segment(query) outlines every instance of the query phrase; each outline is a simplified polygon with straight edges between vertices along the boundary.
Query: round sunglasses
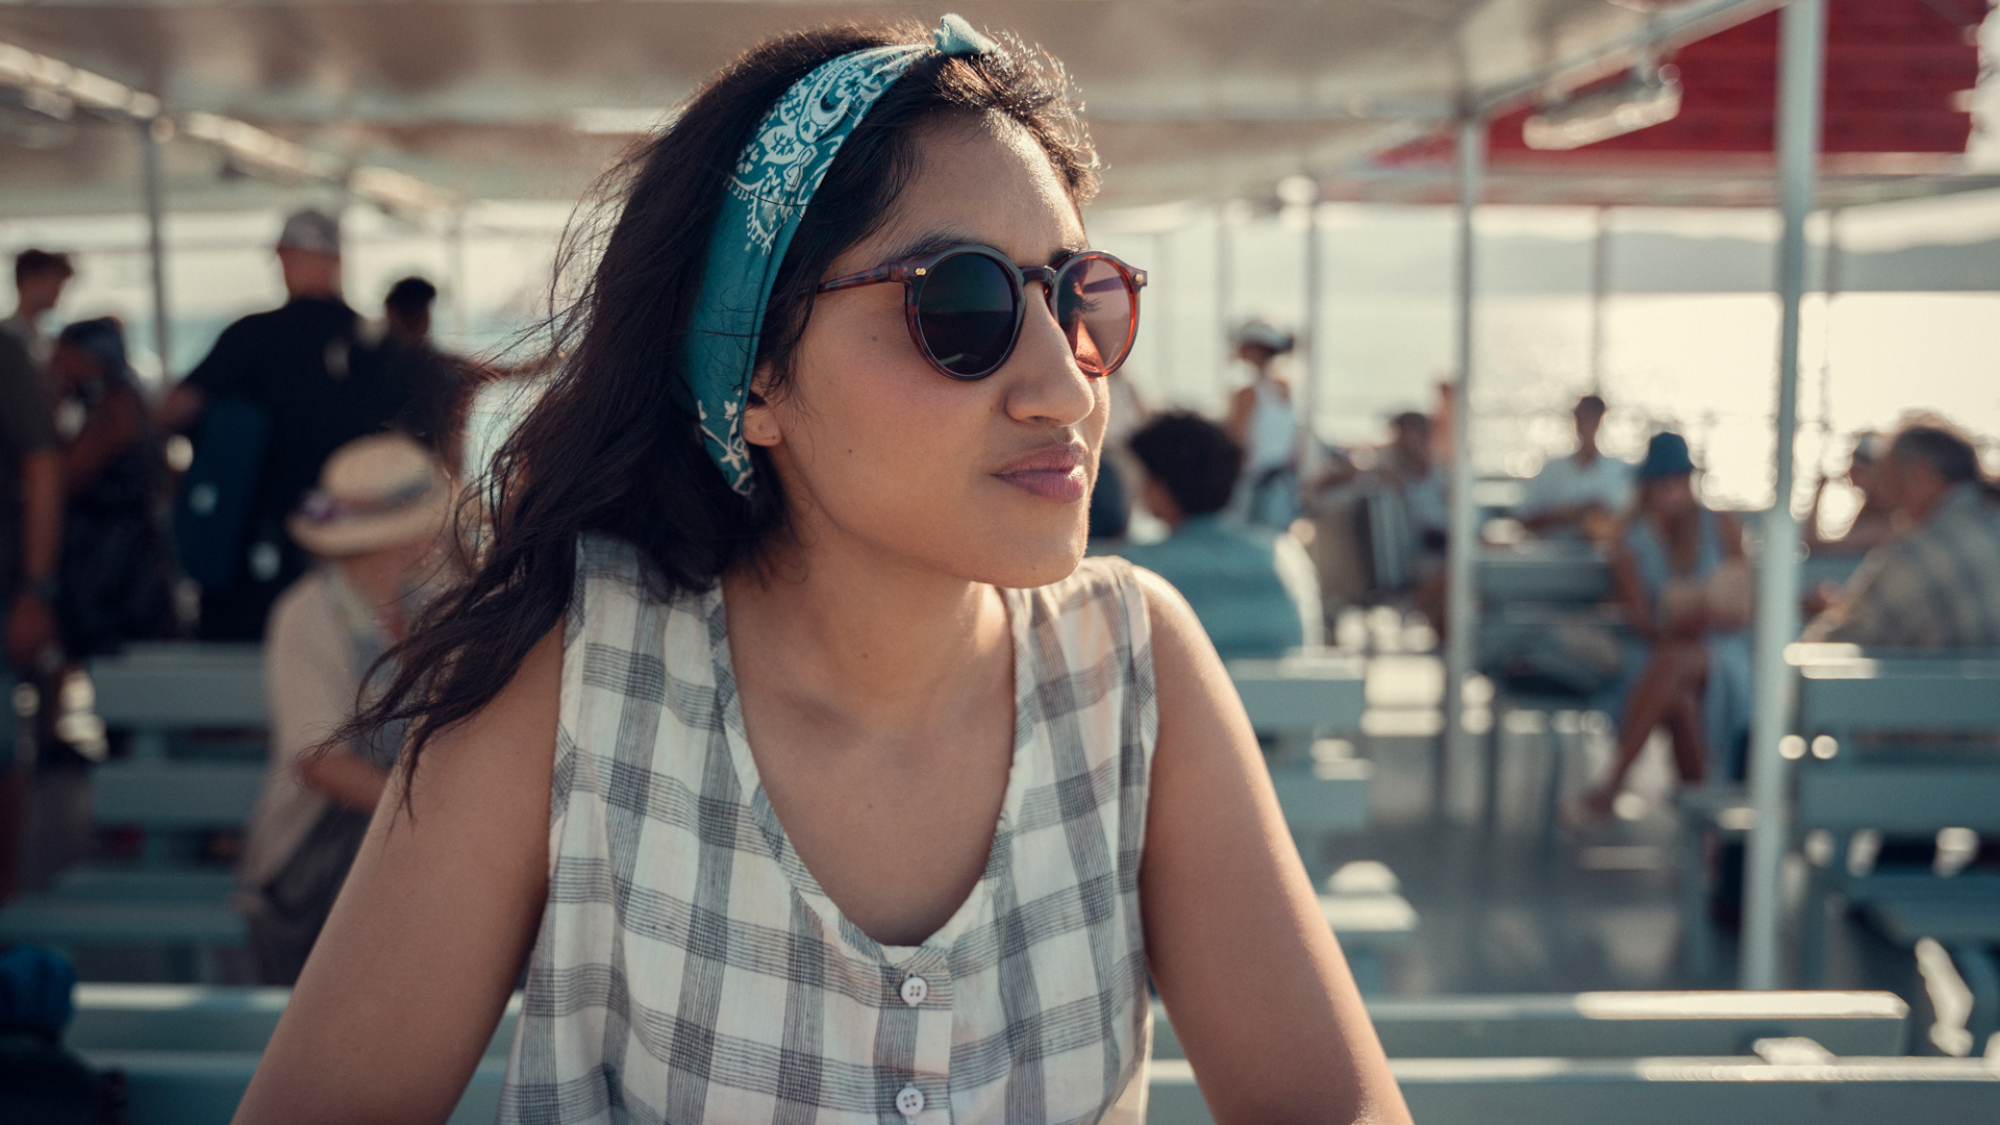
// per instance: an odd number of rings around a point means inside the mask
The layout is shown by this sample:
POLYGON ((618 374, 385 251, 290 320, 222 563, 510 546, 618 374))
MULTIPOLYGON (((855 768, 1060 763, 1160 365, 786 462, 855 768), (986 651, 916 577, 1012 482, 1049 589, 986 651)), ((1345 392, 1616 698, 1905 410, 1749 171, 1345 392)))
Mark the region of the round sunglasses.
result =
POLYGON ((1041 282, 1047 304, 1085 375, 1097 378, 1115 371, 1129 354, 1136 334, 1140 290, 1146 283, 1146 274, 1108 254, 1090 250, 1074 253, 1049 266, 1019 267, 993 247, 969 244, 826 281, 815 290, 818 294, 894 281, 904 284, 906 321, 913 340, 933 368, 954 379, 969 381, 984 378, 1004 365, 1016 346, 1026 309, 1025 288, 1029 282, 1041 282))

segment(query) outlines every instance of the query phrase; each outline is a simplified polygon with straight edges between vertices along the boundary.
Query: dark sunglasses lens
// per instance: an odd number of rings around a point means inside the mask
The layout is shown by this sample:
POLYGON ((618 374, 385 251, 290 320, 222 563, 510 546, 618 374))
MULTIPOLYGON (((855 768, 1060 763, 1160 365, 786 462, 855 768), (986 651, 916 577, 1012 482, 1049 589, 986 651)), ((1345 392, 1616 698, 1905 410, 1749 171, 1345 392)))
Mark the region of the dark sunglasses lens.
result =
POLYGON ((1016 296, 1012 276, 999 262, 980 254, 963 253, 950 256, 935 264, 925 276, 918 300, 919 326, 927 348, 935 362, 953 375, 974 376, 988 374, 1003 362, 1013 338, 1016 321, 1016 296))
POLYGON ((1056 280, 1056 319, 1067 336, 1082 371, 1088 375, 1104 375, 1121 364, 1129 347, 1136 310, 1136 298, 1128 288, 1120 271, 1110 262, 1101 258, 1082 258, 1067 264, 1056 280))

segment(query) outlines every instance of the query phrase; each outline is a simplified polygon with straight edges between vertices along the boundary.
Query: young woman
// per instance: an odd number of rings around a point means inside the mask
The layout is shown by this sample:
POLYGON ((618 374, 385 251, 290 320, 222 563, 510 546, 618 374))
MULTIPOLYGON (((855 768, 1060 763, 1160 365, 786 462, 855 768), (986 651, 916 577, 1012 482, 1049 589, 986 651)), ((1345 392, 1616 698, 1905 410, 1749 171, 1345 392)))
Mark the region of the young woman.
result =
POLYGON ((63 471, 66 499, 63 519, 62 582, 57 604, 65 654, 74 661, 115 652, 127 641, 160 639, 175 634, 170 547, 157 513, 166 473, 157 452, 145 399, 128 362, 122 325, 108 317, 71 323, 56 338, 49 365, 53 394, 75 429, 63 434, 63 471))
POLYGON ((1408 1120, 1364 1010, 1288 837, 1241 706, 1190 610, 1165 584, 1114 560, 1083 562, 1085 507, 1107 414, 1102 378, 1128 349, 1143 274, 1088 250, 1079 208, 1093 187, 1092 157, 1055 64, 1017 44, 995 45, 953 16, 937 33, 832 29, 767 42, 711 81, 640 158, 596 270, 570 357, 498 463, 489 541, 474 573, 402 646, 403 676, 365 720, 413 722, 404 761, 238 1114, 238 1120, 442 1121, 452 1109, 525 965, 526 997, 503 1095, 503 1121, 1135 1121, 1144 1103, 1151 976, 1219 1121, 1408 1120))
POLYGON ((1655 435, 1637 472, 1637 499, 1613 556, 1613 583, 1634 635, 1626 655, 1627 668, 1636 668, 1618 728, 1616 757, 1605 780, 1582 796, 1585 821, 1607 819, 1629 771, 1654 730, 1663 726, 1669 734, 1678 776, 1684 785, 1699 785, 1710 776, 1739 774, 1739 744, 1748 731, 1750 680, 1748 641, 1743 631, 1751 612, 1750 576, 1736 519, 1703 506, 1693 489, 1694 464, 1684 437, 1670 432, 1655 435))

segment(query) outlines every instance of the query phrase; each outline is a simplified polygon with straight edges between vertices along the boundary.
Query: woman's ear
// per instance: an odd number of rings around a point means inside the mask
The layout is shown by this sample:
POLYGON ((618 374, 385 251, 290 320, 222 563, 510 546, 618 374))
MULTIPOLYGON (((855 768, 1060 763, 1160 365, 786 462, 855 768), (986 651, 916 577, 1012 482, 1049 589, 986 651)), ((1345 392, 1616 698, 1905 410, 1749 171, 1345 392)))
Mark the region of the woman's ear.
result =
POLYGON ((743 436, 748 443, 765 447, 777 446, 783 439, 783 430, 768 396, 771 384, 768 368, 760 366, 753 374, 750 391, 746 398, 742 424, 743 436))

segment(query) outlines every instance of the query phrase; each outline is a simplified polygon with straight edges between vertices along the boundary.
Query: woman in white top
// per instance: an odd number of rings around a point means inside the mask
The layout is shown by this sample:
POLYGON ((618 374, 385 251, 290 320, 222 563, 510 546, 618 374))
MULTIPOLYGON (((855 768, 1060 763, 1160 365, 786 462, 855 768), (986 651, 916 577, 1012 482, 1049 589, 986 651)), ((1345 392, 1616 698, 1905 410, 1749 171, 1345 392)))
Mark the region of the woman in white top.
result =
POLYGON ((1224 428, 1245 452, 1236 506, 1249 521, 1282 530, 1288 528, 1299 509, 1299 445, 1298 418, 1289 384, 1275 373, 1276 359, 1291 352, 1295 343, 1292 334, 1255 318, 1239 328, 1235 336, 1236 357, 1252 366, 1253 382, 1235 391, 1224 428))
POLYGON ((1241 705, 1187 605, 1160 580, 1109 559, 1084 563, 1085 505, 1107 417, 1103 378, 1129 350, 1144 273, 1088 249, 1079 209, 1094 185, 1093 158, 1058 68, 1043 55, 948 17, 938 32, 836 28, 766 42, 707 84, 629 168, 621 207, 547 393, 500 455, 485 553, 400 650, 402 675, 364 722, 411 721, 402 767, 247 1094, 237 1120, 441 1121, 450 1113, 525 965, 525 1000, 501 1101, 503 1121, 1136 1121, 1142 1116, 1153 982, 1219 1121, 1408 1120, 1371 1026, 1290 842, 1241 705))

